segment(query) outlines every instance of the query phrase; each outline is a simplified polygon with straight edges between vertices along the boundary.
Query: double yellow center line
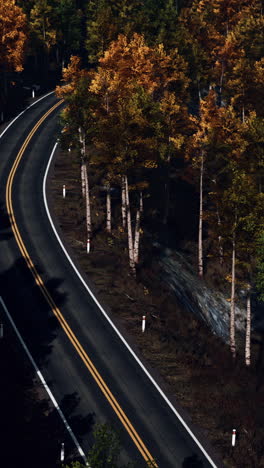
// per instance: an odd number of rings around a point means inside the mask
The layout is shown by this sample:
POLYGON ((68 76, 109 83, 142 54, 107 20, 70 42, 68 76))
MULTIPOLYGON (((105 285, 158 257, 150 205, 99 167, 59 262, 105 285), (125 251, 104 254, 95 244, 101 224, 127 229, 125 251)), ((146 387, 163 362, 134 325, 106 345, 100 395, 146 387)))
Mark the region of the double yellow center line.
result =
POLYGON ((17 155, 9 175, 6 188, 6 202, 8 215, 10 220, 13 232, 21 253, 37 284, 40 288, 52 311, 58 320, 80 357, 120 420, 146 462, 152 462, 152 467, 157 467, 156 463, 132 424, 120 406, 112 393, 99 373, 68 324, 59 308, 57 307, 35 267, 30 257, 20 234, 16 221, 13 208, 12 199, 12 189, 14 177, 17 169, 25 151, 31 139, 41 125, 48 117, 63 101, 58 102, 43 115, 30 132, 21 147, 17 155))

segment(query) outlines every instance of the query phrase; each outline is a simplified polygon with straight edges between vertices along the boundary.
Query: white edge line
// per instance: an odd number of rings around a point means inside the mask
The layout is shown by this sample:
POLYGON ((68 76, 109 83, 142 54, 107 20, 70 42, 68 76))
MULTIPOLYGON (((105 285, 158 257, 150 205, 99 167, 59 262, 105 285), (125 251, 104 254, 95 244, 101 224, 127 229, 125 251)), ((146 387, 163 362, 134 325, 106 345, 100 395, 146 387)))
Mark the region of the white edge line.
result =
POLYGON ((0 302, 19 340, 22 346, 33 366, 39 378, 50 398, 54 406, 58 412, 64 424, 81 456, 84 460, 87 466, 89 467, 84 452, 81 447, 77 439, 67 421, 65 417, 56 400, 48 386, 43 376, 33 358, 23 339, 14 322, 1 296, 0 297, 0 302))
MULTIPOLYGON (((47 384, 43 376, 37 366, 26 345, 15 324, 1 296, 0 297, 0 301, 5 312, 18 337, 20 342, 33 366, 35 369, 38 376, 50 398, 55 407, 59 414, 74 443, 78 450, 86 465, 91 468, 87 461, 84 453, 65 417, 52 393, 47 384)), ((49 96, 55 92, 51 91, 35 101, 30 105, 28 106, 22 111, 11 121, 0 135, 0 140, 6 132, 14 123, 17 119, 21 116, 29 109, 41 101, 49 96)))
POLYGON ((57 232, 51 217, 47 202, 46 193, 46 187, 47 177, 51 163, 57 147, 59 142, 56 142, 51 153, 45 173, 43 181, 43 196, 46 212, 55 235, 63 251, 72 267, 82 283, 97 305, 102 313, 126 347, 140 366, 155 387, 173 412, 177 417, 195 442, 198 446, 213 468, 217 468, 217 467, 209 455, 178 412, 161 389, 154 379, 147 370, 143 364, 134 352, 125 339, 114 324, 93 293, 76 267, 68 253, 65 248, 57 232))
POLYGON ((20 116, 21 116, 29 109, 39 102, 43 99, 44 99, 50 95, 54 93, 54 91, 52 91, 45 95, 40 98, 30 105, 28 106, 13 119, 7 126, 0 135, 0 140, 6 132, 20 116))

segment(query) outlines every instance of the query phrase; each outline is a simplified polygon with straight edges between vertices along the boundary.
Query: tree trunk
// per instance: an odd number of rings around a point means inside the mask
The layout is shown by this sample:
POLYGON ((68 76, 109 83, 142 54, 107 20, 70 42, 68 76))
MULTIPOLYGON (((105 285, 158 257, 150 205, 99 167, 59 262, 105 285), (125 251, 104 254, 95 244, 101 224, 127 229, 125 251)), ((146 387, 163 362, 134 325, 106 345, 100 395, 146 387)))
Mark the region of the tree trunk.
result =
POLYGON ((244 88, 243 91, 243 97, 242 112, 242 122, 245 123, 245 97, 244 88))
POLYGON ((88 253, 90 249, 91 236, 92 232, 91 225, 91 210, 90 205, 89 186, 87 170, 87 167, 85 163, 84 168, 85 190, 86 211, 86 216, 87 236, 87 249, 88 253))
POLYGON ((140 230, 140 225, 141 215, 143 212, 143 201, 142 192, 140 192, 140 198, 139 207, 136 214, 135 236, 134 243, 134 258, 135 264, 138 264, 139 260, 139 250, 140 230))
POLYGON ((85 134, 82 128, 80 126, 79 129, 79 140, 81 147, 81 154, 83 158, 85 158, 86 152, 86 147, 85 134))
POLYGON ((79 140, 81 148, 81 172, 82 192, 82 196, 85 197, 85 189, 86 191, 85 184, 85 171, 86 170, 87 173, 87 168, 85 170, 85 162, 86 148, 85 136, 83 131, 81 127, 80 126, 78 130, 79 132, 79 140))
POLYGON ((245 123, 245 107, 243 103, 242 110, 242 122, 245 123))
MULTIPOLYGON (((218 237, 219 253, 220 264, 222 267, 223 263, 223 250, 222 241, 222 237, 220 234, 218 237)), ((218 225, 220 228, 221 224, 221 221, 218 208, 217 206, 217 219, 218 225)))
POLYGON ((82 197, 85 198, 86 189, 85 188, 86 184, 85 183, 85 173, 84 175, 85 169, 85 164, 83 158, 81 158, 81 176, 82 192, 82 197))
POLYGON ((106 225, 106 229, 108 233, 111 233, 111 197, 110 186, 109 186, 106 193, 106 208, 107 214, 106 225))
POLYGON ((222 106, 222 90, 223 86, 224 70, 224 64, 222 60, 221 65, 221 74, 220 78, 219 87, 220 103, 220 106, 222 106))
POLYGON ((232 249, 232 269, 231 290, 231 298, 230 319, 230 348, 232 356, 235 360, 236 355, 236 351, 235 332, 235 276, 236 258, 235 233, 233 234, 232 249))
POLYGON ((59 59, 60 61, 59 54, 59 49, 57 45, 56 50, 56 60, 57 66, 59 63, 59 59))
POLYGON ((122 225, 124 229, 126 226, 126 220, 127 222, 126 215, 126 190, 125 177, 126 176, 122 175, 121 184, 121 189, 122 203, 121 207, 122 213, 122 225))
POLYGON ((201 156, 200 178, 200 197, 199 218, 199 223, 198 244, 198 273, 200 278, 204 277, 203 276, 203 241, 202 234, 203 228, 203 181, 204 163, 204 159, 203 152, 201 156))
POLYGON ((125 176, 125 186, 126 202, 127 222, 128 241, 129 259, 129 264, 133 275, 135 278, 136 274, 135 263, 134 258, 133 237, 132 231, 131 214, 129 199, 129 195, 128 182, 127 176, 125 176))
POLYGON ((198 100, 200 104, 202 98, 201 97, 200 83, 199 79, 197 79, 197 83, 198 93, 198 100))
POLYGON ((245 362, 247 366, 250 366, 251 362, 251 299, 250 288, 249 288, 247 296, 247 305, 246 324, 246 331, 245 350, 245 362))

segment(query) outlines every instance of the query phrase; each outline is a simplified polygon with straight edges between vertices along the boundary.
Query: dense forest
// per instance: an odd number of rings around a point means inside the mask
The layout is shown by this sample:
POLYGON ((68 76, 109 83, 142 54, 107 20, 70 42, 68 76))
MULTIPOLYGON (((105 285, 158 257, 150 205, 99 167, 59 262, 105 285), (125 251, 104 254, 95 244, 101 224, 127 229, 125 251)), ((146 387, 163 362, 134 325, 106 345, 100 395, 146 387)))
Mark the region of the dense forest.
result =
POLYGON ((163 239, 161 233, 171 231, 175 236, 177 249, 182 247, 188 228, 191 233, 197 275, 203 282, 211 265, 217 266, 218 285, 227 291, 230 304, 230 351, 233 359, 237 357, 238 345, 235 323, 236 302, 246 307, 244 358, 247 369, 251 364, 252 301, 264 301, 264 25, 263 0, 0 0, 0 123, 5 122, 26 100, 55 87, 57 96, 64 99, 65 104, 61 117, 62 130, 60 141, 65 152, 77 155, 80 168, 81 189, 86 208, 85 225, 88 252, 92 251, 97 215, 91 194, 90 175, 97 171, 104 191, 104 228, 110 239, 119 235, 126 239, 130 273, 136 280, 144 262, 149 243, 163 239), (186 201, 175 198, 177 184, 187 185, 194 200, 192 211, 185 207, 185 228, 177 225, 177 205, 186 201), (182 233, 175 233, 175 224, 182 233))

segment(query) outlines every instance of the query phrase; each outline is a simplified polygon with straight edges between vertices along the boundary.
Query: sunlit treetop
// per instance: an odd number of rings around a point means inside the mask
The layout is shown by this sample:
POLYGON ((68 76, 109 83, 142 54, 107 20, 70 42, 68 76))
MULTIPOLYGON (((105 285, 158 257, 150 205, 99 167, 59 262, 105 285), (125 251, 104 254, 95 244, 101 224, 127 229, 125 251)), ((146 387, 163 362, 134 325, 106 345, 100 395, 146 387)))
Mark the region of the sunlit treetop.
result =
POLYGON ((13 70, 18 71, 22 71, 24 48, 26 40, 26 17, 21 8, 16 5, 14 0, 1 0, 0 5, 0 71, 13 70))

